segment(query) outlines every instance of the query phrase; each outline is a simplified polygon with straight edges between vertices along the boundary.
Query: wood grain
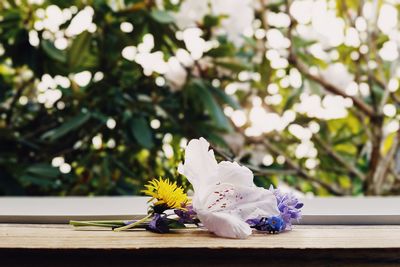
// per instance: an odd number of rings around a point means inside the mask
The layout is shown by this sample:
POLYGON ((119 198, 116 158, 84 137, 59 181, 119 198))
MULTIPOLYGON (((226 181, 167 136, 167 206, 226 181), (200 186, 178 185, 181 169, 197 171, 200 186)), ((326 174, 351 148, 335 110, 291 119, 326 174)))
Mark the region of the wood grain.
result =
POLYGON ((276 235, 256 233, 246 240, 235 240, 216 237, 206 231, 194 229, 190 230, 182 230, 172 233, 162 235, 140 230, 136 230, 121 232, 114 232, 107 229, 91 228, 83 228, 75 229, 68 225, 36 225, 14 224, 0 224, 0 248, 28 248, 51 249, 130 249, 165 248, 261 248, 265 249, 272 248, 292 248, 305 249, 314 248, 318 249, 335 248, 400 248, 400 226, 295 226, 294 230, 276 235))
POLYGON ((203 230, 192 229, 161 235, 139 230, 124 232, 113 232, 107 229, 89 228, 76 230, 67 225, 38 225, 16 224, 0 224, 0 257, 7 266, 56 266, 87 266, 133 266, 132 262, 139 263, 143 266, 173 266, 204 266, 211 262, 223 266, 258 265, 272 261, 275 267, 292 265, 299 261, 310 266, 335 266, 339 264, 343 266, 400 266, 400 226, 295 226, 295 230, 277 235, 273 235, 256 233, 246 240, 236 240, 219 238, 203 230), (43 259, 45 259, 49 265, 44 264, 43 259))

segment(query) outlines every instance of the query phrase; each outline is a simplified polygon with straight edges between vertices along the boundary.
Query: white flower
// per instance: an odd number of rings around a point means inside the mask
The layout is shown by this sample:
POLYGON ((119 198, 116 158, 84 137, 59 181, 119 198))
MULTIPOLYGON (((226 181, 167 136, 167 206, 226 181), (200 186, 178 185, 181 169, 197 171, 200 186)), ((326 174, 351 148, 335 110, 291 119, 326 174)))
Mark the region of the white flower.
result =
POLYGON ((164 55, 162 51, 155 51, 157 52, 147 53, 149 52, 138 53, 135 57, 135 62, 142 66, 144 73, 148 76, 152 74, 152 72, 156 72, 160 74, 165 74, 168 70, 168 66, 166 62, 164 60, 164 55))
POLYGON ((201 21, 203 18, 208 12, 208 1, 188 0, 184 1, 183 1, 178 12, 173 16, 175 16, 175 20, 180 29, 184 29, 190 27, 195 27, 197 22, 201 21))
POLYGON ((211 0, 211 6, 213 14, 217 16, 221 15, 225 15, 227 17, 221 21, 222 30, 224 30, 229 40, 233 42, 238 47, 244 44, 244 40, 243 35, 246 30, 252 29, 252 25, 254 18, 254 11, 251 0, 237 0, 233 1, 219 0, 211 0))
POLYGON ((345 90, 354 79, 354 75, 353 75, 347 70, 346 66, 341 63, 333 63, 335 64, 330 64, 327 68, 321 71, 321 76, 327 81, 335 86, 345 90))
POLYGON ((300 23, 296 28, 301 37, 312 40, 317 40, 322 46, 325 49, 341 45, 344 41, 345 36, 344 34, 345 24, 343 18, 337 17, 334 10, 330 10, 326 1, 294 1, 290 8, 290 14, 300 23))
MULTIPOLYGON (((242 36, 245 31, 252 28, 252 23, 254 19, 254 12, 251 0, 238 0, 232 1, 220 0, 198 1, 200 0, 187 0, 183 1, 179 11, 174 14, 175 19, 177 24, 180 29, 185 29, 195 27, 200 23, 201 23, 205 15, 210 14, 217 16, 225 16, 221 23, 221 27, 216 30, 217 35, 220 34, 226 34, 229 40, 233 42, 236 46, 240 46, 245 42, 242 36)), ((193 40, 192 43, 196 43, 193 40)))
POLYGON ((172 92, 175 92, 181 90, 185 83, 186 83, 187 73, 186 71, 176 57, 170 57, 168 61, 168 69, 164 76, 168 82, 170 86, 172 92))
POLYGON ((83 9, 76 15, 74 17, 71 21, 65 32, 65 34, 69 37, 75 36, 90 28, 92 24, 92 20, 94 15, 94 11, 92 7, 88 6, 83 9))
POLYGON ((183 40, 187 49, 190 53, 191 57, 195 60, 199 60, 202 57, 204 52, 208 50, 208 49, 207 45, 205 41, 201 36, 203 33, 201 29, 194 27, 193 28, 189 28, 183 31, 183 40))
POLYGON ((247 219, 256 218, 261 216, 266 217, 279 215, 276 199, 272 192, 263 188, 256 187, 253 182, 253 174, 249 169, 234 162, 223 161, 218 164, 214 156, 213 150, 209 150, 209 143, 203 138, 191 140, 186 148, 185 155, 185 162, 179 166, 179 172, 187 177, 194 189, 193 206, 200 220, 208 230, 219 236, 230 238, 247 238, 252 232, 250 226, 245 222, 247 219))

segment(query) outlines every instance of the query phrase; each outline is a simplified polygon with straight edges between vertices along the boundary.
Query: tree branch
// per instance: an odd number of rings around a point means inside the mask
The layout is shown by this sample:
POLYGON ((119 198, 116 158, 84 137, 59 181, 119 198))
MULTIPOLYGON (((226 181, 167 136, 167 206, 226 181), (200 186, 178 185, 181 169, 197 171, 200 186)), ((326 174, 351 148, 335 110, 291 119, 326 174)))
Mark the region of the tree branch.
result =
POLYGON ((329 92, 338 95, 343 96, 343 97, 352 99, 353 102, 355 106, 356 106, 367 115, 370 117, 374 117, 375 113, 371 107, 363 101, 355 96, 351 96, 347 95, 344 91, 332 84, 326 81, 321 77, 316 75, 311 74, 307 69, 307 67, 299 61, 297 57, 294 53, 290 53, 289 58, 289 63, 290 63, 298 69, 300 73, 301 73, 307 78, 319 84, 329 92))
POLYGON ((382 186, 389 170, 391 164, 394 158, 394 156, 399 146, 400 131, 399 130, 394 138, 392 146, 385 157, 382 160, 376 171, 374 176, 375 192, 376 194, 380 194, 382 190, 382 186))
MULTIPOLYGON (((377 78, 377 77, 374 76, 372 77, 374 81, 378 86, 380 88, 385 91, 386 89, 387 91, 387 85, 382 81, 377 78)), ((390 92, 390 96, 395 104, 398 106, 400 106, 400 98, 394 93, 396 92, 390 92)))
POLYGON ((314 134, 313 138, 324 150, 324 151, 339 163, 344 167, 352 174, 359 177, 362 181, 364 181, 366 177, 363 173, 354 166, 344 159, 326 143, 318 136, 314 134))
MULTIPOLYGON (((316 178, 311 176, 301 168, 298 164, 293 161, 280 150, 268 142, 253 138, 248 140, 254 143, 261 143, 266 146, 268 150, 269 150, 275 154, 284 156, 286 164, 291 168, 288 170, 263 170, 253 166, 244 164, 244 165, 257 174, 262 175, 284 174, 289 175, 289 174, 293 175, 297 175, 301 176, 305 180, 306 180, 324 188, 330 193, 334 195, 339 196, 345 195, 345 193, 338 188, 329 183, 327 183, 316 178)), ((214 152, 223 158, 228 161, 233 161, 233 157, 229 156, 224 152, 216 147, 212 145, 209 146, 214 150, 214 152)))
MULTIPOLYGON (((254 174, 255 175, 293 175, 298 174, 296 170, 276 169, 265 169, 255 166, 248 164, 246 164, 240 163, 250 169, 254 174)), ((210 148, 213 149, 215 153, 223 158, 224 160, 229 161, 234 161, 234 158, 228 155, 223 151, 215 146, 211 145, 210 144, 210 148)))
POLYGON ((319 84, 329 92, 338 95, 348 98, 352 99, 353 103, 361 110, 370 117, 374 117, 375 115, 374 110, 370 106, 360 99, 354 96, 350 96, 346 94, 343 90, 339 88, 325 80, 321 77, 310 73, 305 65, 299 60, 294 52, 293 47, 293 37, 292 33, 294 25, 294 20, 289 11, 290 5, 290 1, 288 0, 286 2, 286 12, 290 19, 290 23, 287 34, 289 41, 290 39, 289 55, 288 59, 289 63, 296 67, 299 71, 301 73, 307 78, 319 84))
POLYGON ((266 141, 263 141, 263 144, 271 151, 277 154, 284 156, 286 160, 286 164, 294 170, 296 171, 296 173, 304 179, 310 182, 317 184, 325 189, 330 193, 334 195, 339 196, 345 195, 345 193, 339 188, 335 186, 334 186, 330 183, 325 182, 310 175, 302 168, 295 162, 286 155, 278 148, 270 143, 266 141))

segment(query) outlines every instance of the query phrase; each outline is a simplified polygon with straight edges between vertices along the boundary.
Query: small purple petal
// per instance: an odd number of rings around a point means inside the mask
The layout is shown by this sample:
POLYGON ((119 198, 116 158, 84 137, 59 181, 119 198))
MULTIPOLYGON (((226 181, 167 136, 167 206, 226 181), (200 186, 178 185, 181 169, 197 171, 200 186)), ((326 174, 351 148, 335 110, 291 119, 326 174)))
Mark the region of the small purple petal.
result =
POLYGON ((196 223, 196 213, 194 210, 192 205, 188 205, 184 204, 181 206, 186 210, 180 209, 175 209, 174 212, 179 218, 179 222, 182 223, 196 223))
POLYGON ((164 216, 157 213, 155 213, 153 218, 152 219, 149 223, 146 229, 153 232, 160 233, 165 233, 169 232, 169 229, 168 222, 165 215, 164 216))
POLYGON ((246 223, 249 224, 250 227, 254 227, 260 224, 261 220, 261 218, 253 218, 255 219, 250 219, 246 220, 246 223))

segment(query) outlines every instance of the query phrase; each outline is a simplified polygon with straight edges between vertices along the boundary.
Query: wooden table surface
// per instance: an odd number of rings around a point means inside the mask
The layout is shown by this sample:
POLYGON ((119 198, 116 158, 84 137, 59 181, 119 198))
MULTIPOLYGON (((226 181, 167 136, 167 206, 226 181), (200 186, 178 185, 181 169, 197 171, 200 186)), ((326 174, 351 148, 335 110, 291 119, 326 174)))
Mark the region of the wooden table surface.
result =
POLYGON ((208 265, 235 266, 241 265, 306 266, 338 266, 400 266, 400 226, 295 226, 292 231, 274 235, 256 233, 246 240, 238 240, 219 238, 203 230, 181 230, 177 232, 162 235, 139 230, 123 232, 113 232, 107 229, 87 228, 74 229, 68 225, 14 224, 0 224, 0 246, 1 266, 134 266, 138 263, 142 266, 201 266, 208 265))

